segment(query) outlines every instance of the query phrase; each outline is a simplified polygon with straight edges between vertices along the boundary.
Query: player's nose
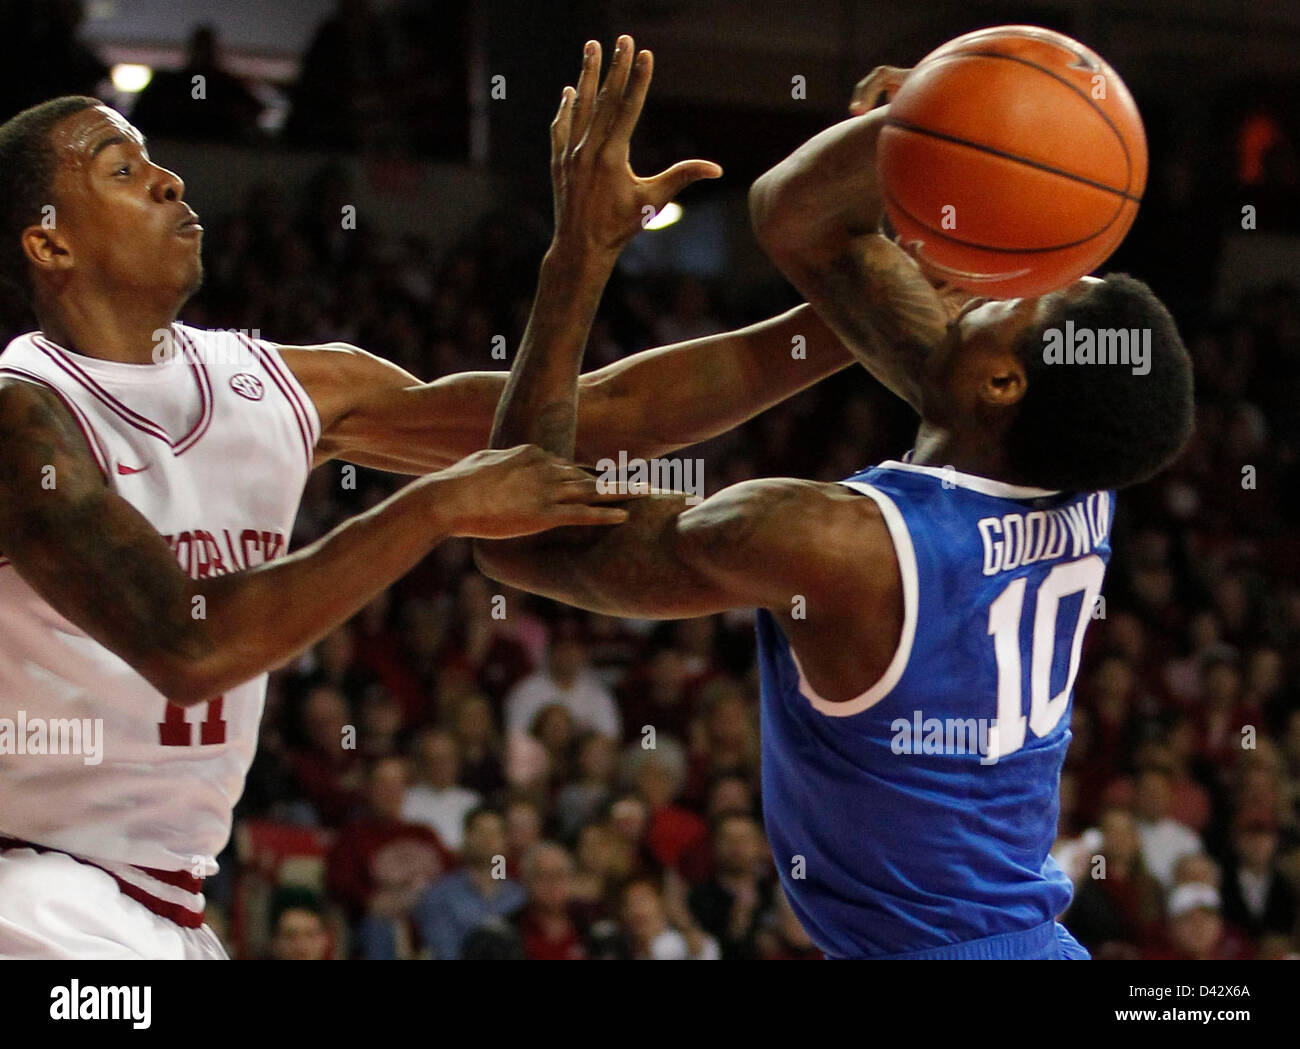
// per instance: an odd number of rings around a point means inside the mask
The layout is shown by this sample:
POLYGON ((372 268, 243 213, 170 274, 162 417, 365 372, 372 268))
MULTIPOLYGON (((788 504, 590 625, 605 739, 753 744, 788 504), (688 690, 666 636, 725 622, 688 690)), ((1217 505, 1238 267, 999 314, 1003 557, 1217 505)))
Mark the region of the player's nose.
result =
POLYGON ((151 185, 151 192, 155 200, 159 202, 175 202, 184 198, 185 184, 182 178, 175 172, 154 164, 155 172, 155 177, 151 185))

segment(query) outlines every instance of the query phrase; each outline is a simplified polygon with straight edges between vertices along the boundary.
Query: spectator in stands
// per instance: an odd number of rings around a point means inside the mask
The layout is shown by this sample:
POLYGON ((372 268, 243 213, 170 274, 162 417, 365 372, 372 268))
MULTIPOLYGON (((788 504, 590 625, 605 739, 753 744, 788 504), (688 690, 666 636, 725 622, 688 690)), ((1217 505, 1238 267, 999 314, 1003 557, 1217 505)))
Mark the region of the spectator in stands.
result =
POLYGON ((505 784, 505 778, 502 766, 502 744, 494 721, 491 704, 482 694, 471 694, 461 698, 453 715, 453 731, 460 757, 460 783, 486 798, 491 796, 505 784))
POLYGON ((285 128, 285 139, 295 145, 334 149, 360 149, 370 141, 367 124, 376 118, 385 103, 382 91, 392 64, 392 46, 368 0, 340 0, 337 11, 321 25, 301 60, 299 78, 292 91, 290 115, 285 128))
POLYGON ((754 784, 759 780, 759 742, 756 712, 746 700, 742 689, 730 678, 717 678, 704 687, 700 696, 703 716, 697 719, 691 732, 689 769, 683 800, 696 805, 702 804, 710 783, 720 776, 729 775, 739 776, 754 784))
POLYGON ((516 922, 522 941, 524 956, 530 960, 580 960, 586 957, 582 927, 572 899, 573 859, 561 845, 543 841, 535 845, 524 855, 521 865, 524 884, 528 894, 528 902, 517 915, 516 922))
POLYGON ((1145 869, 1136 824, 1128 809, 1112 807, 1102 814, 1100 855, 1091 858, 1082 877, 1076 884, 1075 895, 1064 921, 1075 937, 1098 959, 1134 958, 1159 943, 1165 896, 1159 884, 1145 869))
POLYGON ((771 907, 774 888, 767 844, 758 821, 746 813, 732 812, 720 816, 714 824, 713 835, 716 874, 709 880, 692 887, 688 894, 688 904, 696 922, 719 942, 723 960, 758 958, 757 936, 763 916, 771 907))
POLYGON ((311 688, 305 696, 301 717, 306 746, 290 751, 288 759, 298 791, 313 805, 321 823, 330 827, 338 826, 348 818, 361 803, 364 771, 353 740, 349 739, 349 714, 346 700, 335 686, 323 683, 311 688))
POLYGON ((653 728, 656 733, 671 736, 683 742, 689 738, 690 723, 694 715, 688 688, 692 680, 687 654, 674 647, 665 647, 653 652, 643 670, 632 675, 620 690, 620 707, 625 728, 624 743, 640 743, 647 728, 653 728))
POLYGON ((1168 946, 1148 953, 1147 957, 1165 960, 1234 960, 1250 956, 1250 946, 1226 927, 1220 912, 1220 896, 1217 890, 1200 883, 1187 883, 1176 888, 1170 895, 1168 906, 1168 946))
POLYGON ((644 749, 640 744, 630 744, 625 751, 623 761, 623 776, 625 784, 635 787, 647 810, 648 818, 645 834, 645 844, 657 864, 662 867, 677 867, 683 855, 699 847, 708 836, 708 826, 699 815, 677 802, 686 778, 686 756, 681 744, 669 737, 656 738, 654 749, 644 749))
POLYGON ((322 903, 314 893, 304 889, 280 889, 272 901, 270 922, 271 926, 270 957, 274 960, 330 960, 333 956, 333 938, 325 919, 322 903))
POLYGON ((470 811, 465 817, 463 857, 460 869, 442 878, 422 894, 414 909, 414 920, 425 948, 434 959, 460 959, 465 941, 471 931, 491 917, 507 917, 526 903, 526 893, 518 883, 507 878, 505 860, 506 838, 505 819, 498 810, 483 806, 470 811))
POLYGON ((409 919, 420 895, 456 865, 456 857, 429 827, 404 820, 400 814, 409 776, 404 758, 388 757, 375 760, 368 771, 368 813, 342 828, 327 859, 327 887, 347 907, 355 928, 360 956, 373 959, 396 957, 409 951, 409 919))
POLYGON ((511 690, 505 701, 506 729, 511 733, 526 735, 535 715, 546 706, 558 703, 569 711, 579 731, 598 731, 617 739, 621 730, 621 720, 612 695, 590 669, 578 619, 566 618, 557 622, 554 628, 546 669, 526 677, 511 690))
POLYGON ((478 689, 499 703, 514 686, 532 671, 532 662, 524 646, 504 630, 507 614, 504 595, 494 593, 483 576, 472 572, 461 579, 457 594, 457 606, 453 624, 448 633, 440 659, 443 670, 453 665, 471 677, 478 689))
POLYGON ((1297 932, 1297 893, 1281 875, 1276 866, 1279 839, 1276 821, 1270 811, 1242 812, 1237 819, 1233 842, 1233 856, 1225 874, 1222 895, 1224 917, 1253 938, 1270 933, 1292 936, 1297 932))
POLYGON ((130 119, 147 136, 192 141, 230 142, 256 139, 263 105, 241 80, 221 67, 215 30, 210 24, 196 27, 191 35, 184 64, 179 70, 156 70, 148 85, 138 94, 130 119))
POLYGON ((416 738, 414 746, 415 779, 407 789, 402 808, 402 816, 409 821, 430 826, 451 850, 459 853, 463 846, 464 820, 469 811, 481 805, 484 801, 480 794, 459 784, 459 758, 455 736, 447 730, 430 728, 422 731, 416 738))
POLYGON ((1140 773, 1136 781, 1135 804, 1143 863, 1147 871, 1167 890, 1172 886, 1174 866, 1183 855, 1202 850, 1202 842, 1192 830, 1169 816, 1172 794, 1171 776, 1168 771, 1160 768, 1149 768, 1140 773))
POLYGON ((367 688, 360 704, 359 730, 357 748, 363 758, 371 759, 393 755, 399 753, 403 732, 403 710, 398 700, 383 685, 375 684, 367 688))
POLYGON ((520 792, 513 795, 508 801, 505 808, 506 857, 509 876, 516 879, 519 875, 523 857, 530 849, 542 840, 544 820, 544 802, 534 794, 520 792))
POLYGON ((617 757, 617 750, 613 739, 596 732, 588 732, 578 741, 576 778, 559 789, 554 806, 558 833, 562 841, 572 842, 581 828, 594 820, 612 796, 617 757))
POLYGON ((778 888, 774 893, 773 907, 763 917, 757 940, 759 957, 765 960, 789 961, 794 960, 822 960, 823 956, 799 921, 784 892, 778 888))
POLYGON ((656 877, 639 876, 626 884, 622 890, 621 923, 627 957, 636 960, 718 960, 721 956, 717 941, 699 928, 693 921, 684 905, 679 908, 681 925, 675 925, 670 919, 672 904, 666 897, 669 892, 656 877))

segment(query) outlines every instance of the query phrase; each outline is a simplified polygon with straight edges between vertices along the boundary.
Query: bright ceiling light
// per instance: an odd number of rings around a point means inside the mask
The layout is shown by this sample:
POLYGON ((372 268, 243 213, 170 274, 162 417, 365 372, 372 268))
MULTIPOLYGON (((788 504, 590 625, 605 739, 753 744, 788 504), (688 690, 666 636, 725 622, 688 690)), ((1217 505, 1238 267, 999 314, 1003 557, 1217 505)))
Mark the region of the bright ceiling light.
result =
POLYGON ((673 225, 681 219, 683 211, 680 205, 675 202, 669 202, 643 227, 648 230, 657 230, 673 225))
POLYGON ((111 70, 111 80, 116 90, 125 93, 138 93, 149 83, 152 77, 152 69, 147 65, 132 63, 120 63, 113 66, 111 70))

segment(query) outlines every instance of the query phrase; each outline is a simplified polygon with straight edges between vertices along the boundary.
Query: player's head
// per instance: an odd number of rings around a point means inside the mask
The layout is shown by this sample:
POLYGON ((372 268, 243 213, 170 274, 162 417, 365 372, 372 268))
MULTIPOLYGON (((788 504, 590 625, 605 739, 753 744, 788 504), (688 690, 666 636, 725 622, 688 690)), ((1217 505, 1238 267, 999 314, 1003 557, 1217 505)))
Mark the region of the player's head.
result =
POLYGON ((194 214, 183 200, 184 184, 178 176, 149 160, 142 135, 120 114, 88 96, 63 96, 25 110, 0 126, 0 279, 17 288, 39 313, 67 293, 131 294, 137 301, 180 304, 197 288, 202 276, 199 248, 201 229, 181 228, 194 214))
POLYGON ((1002 441, 1008 469, 1020 482, 1049 489, 1088 490, 1123 487, 1146 480, 1170 463, 1185 446, 1193 427, 1193 366, 1171 315, 1145 284, 1124 274, 1085 279, 1042 297, 999 301, 971 300, 955 323, 947 346, 933 358, 926 404, 928 420, 964 429, 972 439, 982 434, 1002 441))

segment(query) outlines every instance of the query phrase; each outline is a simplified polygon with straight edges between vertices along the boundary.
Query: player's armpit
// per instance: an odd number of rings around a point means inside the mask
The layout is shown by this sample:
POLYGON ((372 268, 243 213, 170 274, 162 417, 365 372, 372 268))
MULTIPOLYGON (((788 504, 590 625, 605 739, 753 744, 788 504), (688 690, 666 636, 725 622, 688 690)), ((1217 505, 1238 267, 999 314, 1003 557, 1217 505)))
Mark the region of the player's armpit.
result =
POLYGON ((211 640, 193 611, 194 584, 180 569, 171 548, 156 530, 132 505, 109 489, 77 423, 51 390, 22 380, 0 379, 0 548, 24 580, 59 613, 122 658, 169 698, 182 691, 178 669, 202 659, 211 640))

